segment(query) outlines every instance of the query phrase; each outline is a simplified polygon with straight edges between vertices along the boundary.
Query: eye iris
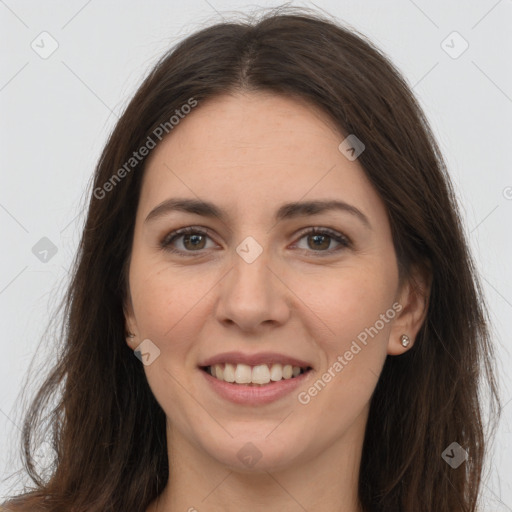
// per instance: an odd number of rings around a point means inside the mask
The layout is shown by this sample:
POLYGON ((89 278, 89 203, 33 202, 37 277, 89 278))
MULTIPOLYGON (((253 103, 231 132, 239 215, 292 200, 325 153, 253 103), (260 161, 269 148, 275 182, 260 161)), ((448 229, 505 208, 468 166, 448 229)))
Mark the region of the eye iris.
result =
POLYGON ((204 246, 205 237, 202 235, 197 234, 193 234, 191 235, 184 235, 184 242, 183 240, 184 246, 188 249, 193 248, 197 249, 197 248, 201 249, 205 247, 204 246), (199 247, 198 248, 198 244, 202 241, 203 242, 203 246, 199 247), (193 243, 191 247, 188 247, 187 244, 189 242, 193 243))
POLYGON ((310 235, 309 240, 314 239, 315 241, 313 246, 312 247, 309 243, 310 248, 320 248, 325 249, 329 247, 330 240, 329 236, 318 234, 314 234, 316 235, 310 235), (324 240, 323 241, 323 242, 328 242, 323 244, 322 243, 318 244, 317 241, 320 239, 324 240))

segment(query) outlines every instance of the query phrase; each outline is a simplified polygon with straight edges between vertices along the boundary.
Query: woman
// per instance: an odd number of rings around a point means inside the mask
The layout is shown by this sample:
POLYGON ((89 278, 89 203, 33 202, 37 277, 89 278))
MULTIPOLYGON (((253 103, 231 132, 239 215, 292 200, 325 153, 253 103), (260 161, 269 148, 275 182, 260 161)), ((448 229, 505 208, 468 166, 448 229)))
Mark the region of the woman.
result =
POLYGON ((88 215, 66 303, 67 322, 62 356, 36 397, 25 421, 24 438, 27 470, 37 486, 7 504, 10 510, 173 512, 179 510, 328 510, 344 512, 468 512, 477 510, 485 448, 482 408, 476 389, 484 376, 494 404, 498 403, 485 307, 443 159, 425 118, 406 83, 389 61, 365 37, 314 14, 276 11, 252 23, 222 23, 194 33, 161 59, 140 87, 115 128, 97 166, 88 215), (30 446, 42 427, 43 405, 54 395, 59 401, 45 435, 56 454, 49 478, 40 480, 32 464, 30 446))

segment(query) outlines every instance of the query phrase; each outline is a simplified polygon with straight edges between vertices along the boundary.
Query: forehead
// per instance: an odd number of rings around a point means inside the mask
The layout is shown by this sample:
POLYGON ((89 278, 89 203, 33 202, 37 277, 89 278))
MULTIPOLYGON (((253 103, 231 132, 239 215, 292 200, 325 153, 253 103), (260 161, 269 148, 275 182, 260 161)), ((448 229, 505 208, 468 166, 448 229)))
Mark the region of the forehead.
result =
POLYGON ((338 146, 345 137, 336 128, 329 116, 313 105, 303 100, 265 93, 241 93, 218 97, 200 104, 178 124, 166 138, 154 149, 147 162, 139 206, 142 214, 146 213, 157 204, 171 197, 188 197, 212 200, 235 217, 239 213, 239 205, 253 209, 253 215, 260 217, 273 212, 281 203, 303 199, 331 199, 335 197, 354 204, 376 217, 385 213, 384 205, 371 185, 358 161, 350 161, 339 151, 338 146))

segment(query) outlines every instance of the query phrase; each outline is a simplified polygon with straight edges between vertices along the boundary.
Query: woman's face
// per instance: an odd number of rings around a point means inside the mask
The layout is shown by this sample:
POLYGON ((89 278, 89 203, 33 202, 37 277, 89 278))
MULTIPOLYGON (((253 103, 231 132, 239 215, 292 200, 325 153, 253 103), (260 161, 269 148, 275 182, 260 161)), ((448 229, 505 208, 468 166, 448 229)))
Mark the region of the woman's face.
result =
POLYGON ((413 340, 417 330, 409 316, 404 290, 399 290, 397 263, 385 207, 356 160, 338 148, 344 137, 335 130, 326 116, 308 104, 273 94, 226 95, 199 105, 154 149, 147 164, 137 214, 129 274, 130 300, 127 309, 127 326, 137 336, 128 342, 133 350, 141 343, 146 376, 153 393, 166 414, 171 435, 209 459, 237 469, 276 469, 310 461, 332 446, 362 440, 370 400, 387 354, 401 354, 400 336, 405 333, 413 340), (207 202, 209 207, 172 207, 171 201, 207 202), (172 235, 176 230, 192 226, 192 233, 172 235), (213 377, 204 368, 215 362, 213 377), (218 217, 210 214, 210 206, 220 212, 218 217), (308 370, 294 377, 298 367, 308 370), (327 207, 336 200, 340 207, 327 207))

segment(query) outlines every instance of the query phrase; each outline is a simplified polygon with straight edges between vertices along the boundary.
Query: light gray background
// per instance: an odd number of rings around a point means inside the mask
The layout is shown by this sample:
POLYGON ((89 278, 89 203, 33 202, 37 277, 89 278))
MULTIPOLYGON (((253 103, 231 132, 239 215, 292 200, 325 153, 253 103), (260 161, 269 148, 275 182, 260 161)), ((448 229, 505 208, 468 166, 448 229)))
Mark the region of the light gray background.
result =
MULTIPOLYGON (((30 1, 0 0, 0 25, 2 49, 0 72, 0 136, 1 158, 0 217, 2 251, 0 270, 1 349, 4 355, 0 362, 0 478, 18 468, 17 455, 23 404, 19 393, 39 344, 38 360, 48 354, 53 357, 51 345, 44 336, 49 317, 63 293, 84 218, 83 209, 93 170, 110 129, 147 71, 168 47, 205 24, 233 16, 233 11, 252 11, 256 5, 222 0, 180 2, 162 1, 30 1), (46 262, 38 260, 31 249, 42 237, 48 237, 59 251, 46 262), (33 41, 39 52, 51 50, 51 39, 39 35, 46 30, 58 44, 57 50, 45 60, 30 47, 33 41)), ((315 5, 363 32, 390 56, 414 89, 437 135, 460 199, 468 233, 490 306, 500 367, 501 393, 505 409, 488 467, 485 495, 486 511, 512 511, 512 382, 505 372, 511 366, 512 292, 510 223, 512 216, 512 184, 510 148, 512 137, 512 73, 510 63, 512 44, 512 0, 453 1, 399 0, 388 2, 373 0, 319 0, 315 5), (458 58, 452 58, 445 50, 458 54, 464 41, 450 34, 456 30, 470 45, 458 58)), ((13 480, 0 482, 0 496, 13 490, 13 480)), ((277 6, 281 2, 261 2, 259 6, 277 6)), ((312 3, 292 3, 315 8, 312 3)))

